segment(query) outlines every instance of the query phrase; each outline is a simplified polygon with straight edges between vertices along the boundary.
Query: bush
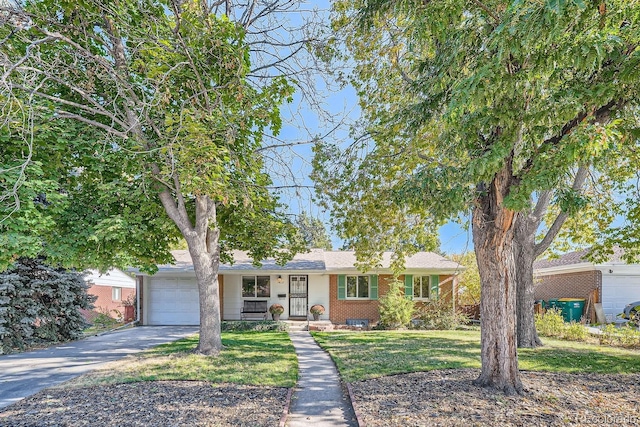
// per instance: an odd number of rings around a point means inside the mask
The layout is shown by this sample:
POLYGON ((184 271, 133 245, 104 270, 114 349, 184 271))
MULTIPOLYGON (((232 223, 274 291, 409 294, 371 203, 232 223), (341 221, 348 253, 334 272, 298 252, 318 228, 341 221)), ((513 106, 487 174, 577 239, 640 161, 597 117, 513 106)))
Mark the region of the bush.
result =
MULTIPOLYGON (((92 317, 91 322, 94 326, 100 329, 112 329, 120 325, 122 323, 116 318, 112 317, 112 316, 108 309, 104 308, 99 308, 94 316, 92 317)), ((117 315, 120 315, 120 312, 116 310, 113 310, 117 315)))
POLYGON ((288 324, 283 322, 269 321, 225 321, 221 323, 221 330, 229 332, 258 331, 275 331, 284 332, 288 331, 288 324))
POLYGON ((80 338, 87 324, 80 309, 91 310, 95 297, 87 295, 88 286, 84 280, 84 273, 50 267, 35 259, 19 259, 10 269, 0 274, 0 353, 10 353, 16 350, 22 350, 31 345, 38 343, 49 343, 66 341, 80 338))
POLYGON ((380 319, 378 324, 378 328, 383 329, 395 329, 407 327, 411 321, 415 311, 415 303, 411 300, 405 297, 403 286, 401 282, 397 281, 390 282, 390 288, 388 292, 379 299, 379 311, 380 319))
POLYGON ((580 323, 573 321, 568 324, 564 324, 564 328, 563 335, 567 340, 576 341, 585 341, 589 335, 585 327, 580 323))
POLYGON ((535 314, 535 323, 538 333, 543 336, 552 337, 561 337, 565 329, 565 325, 564 320, 560 311, 556 309, 549 309, 543 314, 535 314))
POLYGON ((616 328, 614 324, 608 324, 601 329, 601 333, 599 337, 600 344, 605 345, 614 345, 617 341, 617 333, 616 328))
POLYGON ((413 327, 417 329, 440 330, 445 330, 454 329, 467 322, 468 318, 465 314, 452 309, 450 301, 443 299, 428 301, 417 309, 417 314, 413 322, 413 327))
POLYGON ((635 327, 628 324, 623 327, 618 329, 619 333, 619 341, 621 346, 630 348, 634 348, 640 346, 640 331, 635 327))

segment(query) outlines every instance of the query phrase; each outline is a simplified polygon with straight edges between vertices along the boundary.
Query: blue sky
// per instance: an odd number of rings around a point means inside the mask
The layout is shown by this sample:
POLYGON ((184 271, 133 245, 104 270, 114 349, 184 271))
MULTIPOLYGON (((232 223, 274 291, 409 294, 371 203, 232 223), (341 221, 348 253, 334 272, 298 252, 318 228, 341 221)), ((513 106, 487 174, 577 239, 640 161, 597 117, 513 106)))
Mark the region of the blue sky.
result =
MULTIPOLYGON (((304 186, 312 187, 313 183, 310 179, 312 153, 310 141, 316 136, 324 136, 332 125, 321 118, 317 113, 301 102, 301 97, 297 93, 292 104, 283 106, 282 113, 284 124, 278 138, 288 142, 303 142, 290 150, 285 150, 279 154, 285 156, 288 172, 292 172, 301 188, 283 190, 281 201, 287 206, 290 213, 295 214, 305 211, 315 217, 321 218, 327 225, 327 229, 331 235, 334 248, 339 248, 343 243, 329 227, 330 213, 325 211, 313 201, 313 190, 304 186)), ((450 222, 440 228, 441 250, 448 254, 459 253, 469 250, 473 250, 471 231, 465 229, 455 222, 450 222)), ((358 118, 359 112, 355 91, 350 86, 336 92, 328 93, 324 106, 332 118, 346 115, 352 119, 358 118)), ((327 138, 345 145, 351 142, 348 126, 343 126, 330 134, 327 138)), ((281 179, 275 178, 276 185, 290 185, 291 177, 286 177, 281 179)))
MULTIPOLYGON (((319 137, 345 146, 351 142, 348 122, 336 127, 335 120, 345 119, 350 122, 356 120, 360 114, 356 93, 352 87, 338 88, 334 82, 328 82, 319 75, 314 81, 319 96, 313 100, 322 103, 319 107, 312 108, 299 91, 294 95, 294 101, 290 104, 282 106, 281 111, 283 126, 276 143, 301 143, 290 149, 278 149, 274 161, 268 167, 274 173, 274 185, 279 186, 289 186, 296 183, 299 187, 282 190, 281 200, 291 214, 296 214, 305 211, 315 217, 321 218, 325 223, 332 237, 334 248, 342 247, 342 242, 329 227, 330 212, 326 212, 313 201, 313 190, 306 187, 313 187, 313 182, 308 178, 311 171, 312 150, 311 139, 319 137), (279 171, 283 172, 281 176, 277 176, 279 171)), ((465 230, 458 224, 452 222, 440 228, 441 250, 449 254, 472 250, 472 240, 470 231, 465 230)), ((325 0, 311 0, 304 3, 307 10, 316 7, 322 15, 328 16, 329 2, 325 0)), ((297 22, 301 17, 292 19, 297 22)))

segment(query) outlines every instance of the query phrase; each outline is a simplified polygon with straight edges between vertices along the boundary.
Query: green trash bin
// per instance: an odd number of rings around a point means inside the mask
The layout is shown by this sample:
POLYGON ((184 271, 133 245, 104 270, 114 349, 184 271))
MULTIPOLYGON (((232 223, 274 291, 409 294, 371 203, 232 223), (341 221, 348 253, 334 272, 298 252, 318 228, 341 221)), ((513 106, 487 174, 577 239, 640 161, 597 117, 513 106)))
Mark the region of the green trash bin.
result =
POLYGON ((562 310, 563 317, 566 322, 574 321, 579 322, 583 314, 585 303, 585 299, 571 298, 560 298, 558 302, 562 310))
POLYGON ((558 299, 549 299, 547 305, 546 309, 560 309, 561 307, 558 299))

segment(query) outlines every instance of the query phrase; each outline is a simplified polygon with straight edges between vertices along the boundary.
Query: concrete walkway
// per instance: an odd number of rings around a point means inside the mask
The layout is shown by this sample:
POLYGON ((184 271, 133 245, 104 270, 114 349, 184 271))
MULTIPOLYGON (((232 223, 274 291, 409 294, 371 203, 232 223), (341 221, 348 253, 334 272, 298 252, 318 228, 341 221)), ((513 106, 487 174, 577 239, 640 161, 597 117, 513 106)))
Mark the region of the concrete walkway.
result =
POLYGON ((290 412, 285 426, 292 427, 334 427, 341 426, 354 427, 358 426, 349 398, 343 391, 335 366, 329 355, 321 349, 307 331, 291 331, 290 336, 297 354, 299 366, 299 380, 292 397, 290 412))

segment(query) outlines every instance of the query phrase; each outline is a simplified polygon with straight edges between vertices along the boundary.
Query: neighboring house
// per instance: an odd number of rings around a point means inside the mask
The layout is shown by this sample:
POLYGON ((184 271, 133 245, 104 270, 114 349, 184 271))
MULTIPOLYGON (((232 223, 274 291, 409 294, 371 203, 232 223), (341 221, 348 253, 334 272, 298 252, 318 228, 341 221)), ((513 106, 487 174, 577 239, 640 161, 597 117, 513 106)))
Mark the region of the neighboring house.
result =
MULTIPOLYGON (((136 279, 125 273, 116 269, 112 269, 101 275, 97 270, 90 270, 88 276, 84 279, 91 285, 88 294, 98 297, 94 303, 94 312, 107 313, 112 317, 119 317, 125 315, 124 302, 134 298, 136 290, 136 279)), ((86 317, 91 318, 91 314, 86 317)))
MULTIPOLYGON (((392 275, 389 266, 392 253, 385 253, 382 262, 383 267, 363 274, 355 266, 355 252, 314 250, 298 255, 284 266, 279 266, 271 259, 263 261, 260 268, 255 267, 245 253, 235 252, 233 264, 221 264, 219 273, 222 320, 240 320, 244 300, 264 300, 267 304, 280 303, 286 308, 280 319, 309 319, 309 307, 315 304, 323 304, 326 313, 320 318, 337 324, 371 322, 378 321, 378 298, 387 292, 392 275)), ((193 266, 187 250, 173 252, 176 264, 159 266, 157 273, 150 276, 138 272, 139 305, 142 325, 199 325, 199 299, 193 266)), ((435 297, 446 297, 452 301, 460 265, 434 253, 421 252, 407 259, 405 273, 398 278, 403 282, 405 291, 417 301, 435 297)))
POLYGON ((592 303, 601 302, 605 314, 610 320, 621 313, 626 305, 635 301, 640 301, 640 264, 627 264, 621 258, 622 252, 616 249, 607 262, 595 264, 586 259, 589 250, 585 250, 566 254, 556 259, 538 261, 534 263, 535 288, 534 299, 539 300, 548 300, 554 298, 583 298, 587 300, 591 297, 592 303))

